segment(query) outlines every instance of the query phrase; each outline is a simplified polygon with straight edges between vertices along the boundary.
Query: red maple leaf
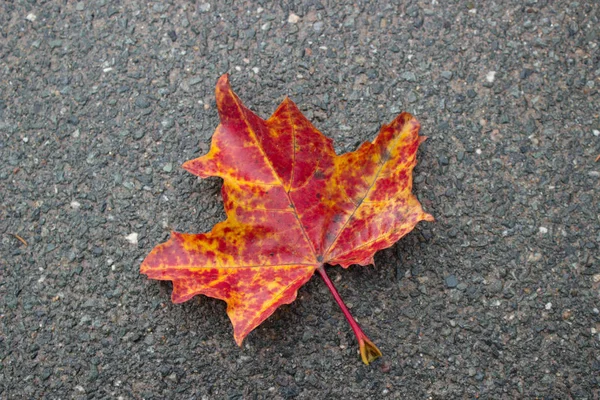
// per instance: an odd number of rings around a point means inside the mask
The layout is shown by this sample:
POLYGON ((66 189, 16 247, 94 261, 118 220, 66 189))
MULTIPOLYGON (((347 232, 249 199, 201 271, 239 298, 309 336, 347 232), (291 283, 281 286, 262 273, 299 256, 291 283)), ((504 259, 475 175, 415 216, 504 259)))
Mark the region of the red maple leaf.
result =
POLYGON ((172 302, 179 303, 201 294, 224 300, 234 329, 235 340, 240 345, 245 337, 280 306, 295 301, 298 289, 318 271, 342 309, 357 337, 362 359, 367 364, 382 354, 366 336, 350 314, 325 271, 324 264, 347 266, 354 264, 367 265, 373 263, 373 256, 378 250, 389 247, 406 234, 421 220, 433 221, 433 217, 424 211, 412 192, 412 170, 416 163, 417 148, 425 138, 418 135, 420 125, 412 115, 403 113, 383 127, 374 142, 364 142, 357 151, 337 156, 331 140, 320 133, 303 115, 292 101, 286 98, 271 117, 265 121, 245 107, 229 86, 228 75, 223 75, 217 83, 216 98, 221 122, 213 135, 210 153, 182 165, 186 170, 201 177, 217 176, 223 179, 222 195, 227 219, 215 225, 210 233, 192 234, 173 232, 168 241, 155 247, 142 263, 141 272, 150 278, 173 281, 172 302))

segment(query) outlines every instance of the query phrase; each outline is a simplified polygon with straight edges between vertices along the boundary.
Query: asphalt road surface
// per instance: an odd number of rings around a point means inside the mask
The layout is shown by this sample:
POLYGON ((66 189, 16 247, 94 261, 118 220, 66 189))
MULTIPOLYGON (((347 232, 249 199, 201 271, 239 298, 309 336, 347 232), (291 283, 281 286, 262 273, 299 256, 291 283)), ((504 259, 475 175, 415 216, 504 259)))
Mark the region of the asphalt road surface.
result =
POLYGON ((33 1, 0 1, 0 399, 516 399, 598 399, 600 387, 600 162, 594 162, 600 151, 600 4, 596 1, 527 0, 523 1, 248 1, 33 1), (214 96, 215 82, 229 71, 233 88, 250 108, 266 119, 287 94, 322 132, 334 139, 337 153, 354 150, 360 142, 373 139, 381 126, 403 110, 416 114, 428 139, 419 151, 414 190, 436 223, 422 223, 398 244, 376 255, 376 266, 327 269, 350 309, 384 356, 368 367, 360 363, 355 337, 318 275, 300 290, 296 302, 282 307, 247 338, 242 349, 235 345, 224 302, 201 296, 181 305, 170 304, 171 283, 150 281, 138 273, 141 259, 172 230, 202 233, 224 218, 217 179, 200 180, 180 168, 183 162, 206 152, 218 120, 214 96))

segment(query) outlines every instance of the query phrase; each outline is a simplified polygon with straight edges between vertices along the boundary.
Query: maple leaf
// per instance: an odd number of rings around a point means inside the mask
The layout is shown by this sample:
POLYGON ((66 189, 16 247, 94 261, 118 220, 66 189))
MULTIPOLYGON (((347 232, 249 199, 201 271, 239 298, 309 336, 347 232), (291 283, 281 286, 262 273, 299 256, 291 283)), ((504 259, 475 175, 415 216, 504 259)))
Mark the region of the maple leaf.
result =
POLYGON ((318 270, 348 320, 358 340, 362 359, 367 364, 382 354, 367 337, 351 315, 325 271, 324 264, 347 266, 373 264, 373 256, 378 250, 389 247, 406 234, 421 220, 433 221, 433 217, 424 211, 412 192, 412 170, 416 163, 417 148, 425 138, 418 135, 420 125, 412 115, 404 112, 383 127, 374 142, 365 142, 354 152, 336 156, 331 140, 319 132, 304 116, 289 98, 284 99, 273 115, 265 121, 245 107, 230 87, 227 74, 217 82, 216 99, 221 123, 213 135, 209 154, 184 163, 183 168, 200 177, 218 176, 223 179, 222 196, 227 219, 215 225, 211 232, 198 234, 172 232, 168 241, 155 247, 142 263, 140 272, 152 279, 173 281, 172 302, 181 303, 200 293, 227 302, 227 313, 233 325, 235 342, 240 346, 245 337, 282 305, 294 302, 298 290, 318 270))

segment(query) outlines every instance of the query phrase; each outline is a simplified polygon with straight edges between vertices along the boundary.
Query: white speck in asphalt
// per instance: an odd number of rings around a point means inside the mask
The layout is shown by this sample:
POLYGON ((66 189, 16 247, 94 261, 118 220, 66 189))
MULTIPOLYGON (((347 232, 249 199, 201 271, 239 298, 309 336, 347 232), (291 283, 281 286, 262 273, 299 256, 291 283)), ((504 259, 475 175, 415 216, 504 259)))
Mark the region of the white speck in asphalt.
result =
POLYGON ((138 243, 138 233, 134 232, 130 234, 125 236, 125 239, 132 244, 135 245, 138 243))

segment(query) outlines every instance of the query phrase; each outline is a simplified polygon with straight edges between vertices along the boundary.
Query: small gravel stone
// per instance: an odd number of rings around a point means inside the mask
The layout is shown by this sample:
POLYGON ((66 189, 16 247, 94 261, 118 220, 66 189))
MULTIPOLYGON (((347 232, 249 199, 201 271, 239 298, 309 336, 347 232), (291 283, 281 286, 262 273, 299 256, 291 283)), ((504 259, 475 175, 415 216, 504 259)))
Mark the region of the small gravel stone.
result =
POLYGON ((171 118, 167 118, 161 121, 161 125, 162 125, 164 129, 169 129, 173 127, 174 125, 174 120, 171 118))
POLYGON ((138 236, 139 236, 137 232, 133 232, 128 235, 125 236, 125 239, 130 243, 134 245, 137 245, 138 243, 138 236))
POLYGON ((166 4, 160 3, 154 3, 152 9, 153 7, 153 11, 157 13, 161 13, 167 10, 168 6, 166 4))
POLYGON ((62 40, 51 40, 48 44, 52 49, 61 47, 63 43, 62 40))
POLYGON ((520 73, 520 79, 524 80, 526 79, 533 74, 534 71, 533 70, 528 68, 524 68, 520 73))
POLYGON ((413 23, 413 26, 418 29, 422 27, 424 23, 424 19, 423 16, 418 16, 413 23))
POLYGON ((90 367, 90 370, 88 376, 88 381, 93 381, 97 380, 99 376, 99 372, 97 366, 92 364, 90 367))
POLYGON ((255 37, 256 33, 254 29, 253 28, 249 28, 249 29, 244 30, 244 34, 243 35, 245 39, 252 39, 255 37))
POLYGON ((449 288, 456 288, 458 284, 458 281, 456 276, 454 275, 448 275, 445 279, 446 286, 449 288))
POLYGON ((202 82, 202 77, 198 76, 190 78, 188 82, 189 86, 193 86, 198 84, 202 82))
POLYGON ((441 74, 442 77, 447 80, 451 80, 453 76, 453 73, 450 71, 442 71, 441 74))
POLYGON ((151 103, 146 96, 138 96, 135 101, 135 105, 139 108, 145 109, 146 108, 150 107, 151 103))
POLYGON ((40 378, 43 380, 47 380, 52 374, 52 373, 51 369, 45 368, 40 375, 40 378))
POLYGON ((503 284, 502 281, 498 280, 494 280, 489 283, 488 289, 490 293, 495 294, 501 293, 503 288, 503 284))
POLYGON ((415 73, 410 71, 407 71, 403 73, 402 72, 401 76, 405 81, 412 82, 416 82, 416 77, 415 73))
POLYGON ((414 91, 410 91, 407 96, 407 99, 409 103, 415 103, 417 100, 417 96, 414 91))
POLYGON ((297 15, 293 13, 291 13, 288 17, 287 21, 291 24, 296 24, 300 21, 300 17, 297 15))
POLYGON ((373 94, 377 95, 378 94, 382 93, 384 89, 384 87, 382 84, 378 83, 377 83, 373 85, 372 86, 372 90, 373 94))

